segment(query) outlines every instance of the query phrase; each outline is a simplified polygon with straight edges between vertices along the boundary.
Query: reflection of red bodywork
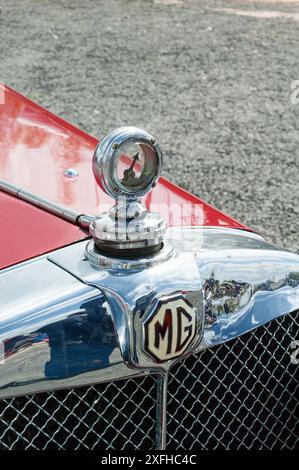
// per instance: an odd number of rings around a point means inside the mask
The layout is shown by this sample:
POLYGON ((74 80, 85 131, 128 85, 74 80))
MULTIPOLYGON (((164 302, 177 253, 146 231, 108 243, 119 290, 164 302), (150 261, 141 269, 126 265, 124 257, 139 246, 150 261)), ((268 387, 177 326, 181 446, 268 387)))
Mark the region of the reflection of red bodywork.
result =
POLYGON ((49 339, 47 335, 43 333, 34 333, 27 336, 21 336, 13 338, 14 339, 4 340, 5 359, 14 355, 19 352, 31 347, 33 343, 49 343, 49 339))
MULTIPOLYGON (((4 86, 4 104, 0 104, 0 179, 16 185, 21 188, 81 213, 96 214, 111 205, 111 199, 99 189, 93 178, 91 160, 97 140, 47 111, 11 89, 4 86), (68 168, 74 168, 80 173, 76 179, 65 178, 63 171, 68 168)), ((0 234, 0 268, 11 265, 86 237, 85 233, 78 228, 43 211, 12 197, 0 193, 0 205, 2 224, 0 234)), ((161 177, 157 186, 145 200, 147 206, 162 212, 167 218, 170 226, 185 225, 196 225, 230 227, 247 229, 246 227, 161 177)))

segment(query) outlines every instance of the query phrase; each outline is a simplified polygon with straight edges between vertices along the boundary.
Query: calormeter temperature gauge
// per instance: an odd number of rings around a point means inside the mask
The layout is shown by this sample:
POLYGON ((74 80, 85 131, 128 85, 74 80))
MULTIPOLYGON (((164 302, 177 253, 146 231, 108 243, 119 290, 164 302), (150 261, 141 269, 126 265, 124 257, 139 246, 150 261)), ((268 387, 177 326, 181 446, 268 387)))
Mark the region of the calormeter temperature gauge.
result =
POLYGON ((155 185, 160 174, 162 163, 162 154, 153 136, 142 130, 134 127, 125 127, 117 129, 105 137, 96 148, 93 160, 93 170, 95 178, 102 190, 115 199, 115 204, 110 211, 95 218, 90 227, 90 231, 93 237, 96 249, 103 253, 112 256, 130 257, 140 255, 141 250, 144 254, 152 253, 161 249, 165 230, 165 223, 159 214, 147 210, 141 203, 141 198, 150 192, 155 185))
POLYGON ((139 199, 150 191, 154 185, 160 173, 162 162, 162 154, 154 138, 146 132, 140 129, 133 127, 126 127, 117 129, 105 137, 98 145, 94 154, 93 169, 96 180, 103 190, 111 196, 116 199, 121 196, 126 197, 130 200, 139 199))

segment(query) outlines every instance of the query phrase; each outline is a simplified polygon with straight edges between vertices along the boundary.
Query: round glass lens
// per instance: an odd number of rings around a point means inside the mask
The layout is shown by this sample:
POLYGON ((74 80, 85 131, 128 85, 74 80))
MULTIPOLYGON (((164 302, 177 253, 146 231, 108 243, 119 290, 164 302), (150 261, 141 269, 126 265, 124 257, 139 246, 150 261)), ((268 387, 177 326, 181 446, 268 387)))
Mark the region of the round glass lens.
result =
POLYGON ((157 175, 158 167, 157 156, 153 148, 148 144, 132 142, 126 142, 119 147, 115 160, 114 169, 114 179, 119 188, 124 190, 132 194, 142 191, 149 187, 157 175))

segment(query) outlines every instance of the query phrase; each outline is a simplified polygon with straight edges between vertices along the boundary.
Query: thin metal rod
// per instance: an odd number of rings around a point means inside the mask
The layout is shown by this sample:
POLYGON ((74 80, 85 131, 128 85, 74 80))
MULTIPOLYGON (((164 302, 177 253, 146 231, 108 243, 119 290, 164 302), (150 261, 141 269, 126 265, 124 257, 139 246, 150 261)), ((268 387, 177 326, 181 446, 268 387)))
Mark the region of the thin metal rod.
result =
POLYGON ((156 450, 166 450, 167 421, 167 401, 168 379, 168 372, 158 376, 157 389, 157 417, 156 440, 156 450))
POLYGON ((63 219, 73 224, 78 225, 84 229, 88 229, 89 225, 93 219, 93 217, 88 215, 82 214, 67 208, 59 204, 53 202, 43 197, 37 195, 29 191, 22 190, 22 189, 15 185, 7 182, 0 179, 0 190, 42 209, 63 219))

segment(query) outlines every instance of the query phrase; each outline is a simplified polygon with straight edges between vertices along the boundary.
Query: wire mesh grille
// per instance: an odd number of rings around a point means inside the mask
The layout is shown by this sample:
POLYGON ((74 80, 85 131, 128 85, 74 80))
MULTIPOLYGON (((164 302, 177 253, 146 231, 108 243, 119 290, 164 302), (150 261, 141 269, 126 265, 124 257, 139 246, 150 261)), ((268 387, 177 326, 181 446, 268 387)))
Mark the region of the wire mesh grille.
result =
MULTIPOLYGON (((233 449, 271 449, 296 448, 299 443, 299 366, 290 362, 290 347, 293 340, 299 339, 299 311, 295 314, 283 317, 227 343, 199 354, 190 356, 171 369, 168 388, 167 449, 214 449, 218 448, 233 449)), ((4 400, 0 401, 0 449, 149 449, 154 448, 156 431, 157 380, 154 376, 141 378, 4 400)))
POLYGON ((299 446, 299 365, 292 364, 290 354, 292 341, 299 338, 299 312, 283 317, 227 343, 197 355, 192 355, 174 367, 170 376, 168 392, 168 449, 174 449, 243 449, 292 449, 299 446))
POLYGON ((51 393, 46 393, 0 401, 0 449, 101 449, 151 449, 155 445, 157 388, 155 379, 149 376, 145 378, 128 380, 82 388, 58 391, 51 393))

